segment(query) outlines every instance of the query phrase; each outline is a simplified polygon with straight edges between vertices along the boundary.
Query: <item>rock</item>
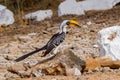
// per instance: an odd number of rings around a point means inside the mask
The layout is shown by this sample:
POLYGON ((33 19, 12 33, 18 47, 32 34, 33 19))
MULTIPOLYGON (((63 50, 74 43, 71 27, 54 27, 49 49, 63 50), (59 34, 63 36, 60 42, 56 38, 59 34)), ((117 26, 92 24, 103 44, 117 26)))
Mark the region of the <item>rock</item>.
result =
POLYGON ((77 68, 66 68, 66 75, 69 76, 80 76, 81 75, 81 71, 77 68))
POLYGON ((101 71, 104 72, 108 72, 106 71, 112 72, 113 70, 109 68, 111 67, 103 67, 101 71))
POLYGON ((90 21, 86 23, 88 26, 92 25, 92 22, 90 21))
POLYGON ((64 53, 68 53, 67 57, 70 58, 68 60, 72 61, 67 65, 70 65, 72 67, 76 67, 77 68, 81 71, 85 68, 86 64, 86 62, 78 57, 78 55, 76 55, 76 53, 72 50, 69 50, 64 53), (74 65, 73 66, 73 64, 74 64, 74 65))
POLYGON ((81 75, 81 71, 77 68, 75 68, 74 76, 80 76, 81 75))
POLYGON ((32 73, 35 77, 39 77, 42 76, 42 73, 39 71, 32 71, 32 73))
POLYGON ((101 57, 97 58, 88 58, 85 60, 86 64, 85 70, 90 71, 88 70, 96 71, 100 71, 98 70, 102 67, 107 67, 115 69, 119 69, 120 67, 120 61, 115 61, 108 57, 101 57))
POLYGON ((93 45, 93 48, 99 48, 99 46, 97 45, 93 45))
POLYGON ((77 68, 66 68, 66 72, 67 76, 80 76, 81 75, 81 71, 77 68))
POLYGON ((14 17, 13 12, 12 12, 5 7, 6 6, 0 5, 0 25, 5 25, 6 26, 14 23, 14 17))
POLYGON ((105 10, 110 9, 118 3, 120 2, 120 0, 100 0, 102 1, 96 0, 86 0, 84 1, 78 2, 78 4, 82 6, 82 7, 85 11, 94 10, 105 10))
POLYGON ((22 73, 20 73, 20 76, 24 78, 27 77, 29 77, 33 74, 35 76, 32 72, 33 71, 25 71, 22 73))
POLYGON ((99 30, 98 37, 98 42, 100 53, 99 51, 99 56, 106 56, 112 58, 112 60, 120 60, 120 26, 113 26, 111 27, 110 27, 103 29, 100 31, 99 30))
POLYGON ((54 75, 66 75, 66 71, 65 66, 61 63, 58 63, 54 64, 49 67, 45 69, 42 70, 46 72, 45 74, 54 75))
POLYGON ((96 68, 100 68, 101 67, 100 62, 92 58, 87 58, 86 61, 86 65, 85 70, 89 71, 90 70, 95 70, 96 68))
POLYGON ((76 0, 66 0, 60 4, 58 8, 58 15, 60 16, 73 14, 76 15, 81 15, 85 14, 85 11, 94 10, 105 10, 110 9, 118 3, 120 2, 120 0, 100 0, 102 1, 96 0, 87 0, 76 2, 76 0))
POLYGON ((3 76, 6 78, 17 78, 20 77, 16 74, 14 74, 10 72, 7 73, 3 76))
POLYGON ((93 71, 91 70, 89 70, 85 73, 88 74, 93 74, 93 71))
POLYGON ((38 10, 38 11, 31 13, 27 14, 22 18, 27 19, 33 19, 37 21, 41 21, 47 18, 51 18, 53 14, 52 10, 38 10))
POLYGON ((60 4, 58 8, 58 16, 67 15, 72 14, 75 15, 73 14, 78 15, 84 14, 84 10, 82 9, 80 5, 78 5, 78 3, 74 0, 66 0, 60 4))
POLYGON ((116 69, 120 68, 120 61, 115 61, 109 60, 111 61, 105 61, 101 62, 101 66, 104 67, 109 67, 115 69, 116 69))
POLYGON ((6 7, 2 5, 0 5, 0 10, 6 9, 6 7))
POLYGON ((21 74, 20 73, 20 72, 25 71, 27 69, 26 64, 24 67, 24 64, 20 63, 16 64, 15 64, 9 67, 8 70, 9 71, 13 73, 21 74))
MULTIPOLYGON (((70 49, 65 49, 63 52, 63 57, 61 58, 61 62, 65 65, 67 73, 69 74, 67 75, 76 75, 76 71, 78 70, 75 71, 75 69, 78 69, 79 70, 78 73, 80 71, 80 73, 83 72, 84 69, 86 65, 86 62, 85 61, 80 59, 81 58, 77 56, 79 55, 76 55, 74 51, 70 49), (70 74, 68 73, 70 70, 70 74)), ((78 74, 78 75, 79 75, 80 74, 78 74)))

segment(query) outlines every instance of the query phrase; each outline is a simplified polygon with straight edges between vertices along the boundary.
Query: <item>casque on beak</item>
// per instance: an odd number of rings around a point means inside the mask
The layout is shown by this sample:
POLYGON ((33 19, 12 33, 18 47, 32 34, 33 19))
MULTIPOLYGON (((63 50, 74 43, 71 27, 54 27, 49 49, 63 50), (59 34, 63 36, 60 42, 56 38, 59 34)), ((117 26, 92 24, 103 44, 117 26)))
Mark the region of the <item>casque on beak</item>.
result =
POLYGON ((76 27, 81 27, 79 23, 78 22, 74 20, 70 20, 69 28, 70 26, 70 28, 73 27, 78 26, 76 27))

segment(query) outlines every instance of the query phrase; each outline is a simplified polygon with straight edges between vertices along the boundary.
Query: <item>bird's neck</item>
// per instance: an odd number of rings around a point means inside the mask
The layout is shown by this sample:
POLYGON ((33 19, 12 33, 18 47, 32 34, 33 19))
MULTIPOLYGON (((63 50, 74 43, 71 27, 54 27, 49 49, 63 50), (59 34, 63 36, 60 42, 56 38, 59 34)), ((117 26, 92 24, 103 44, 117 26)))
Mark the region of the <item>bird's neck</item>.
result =
POLYGON ((60 26, 59 34, 60 32, 60 34, 64 32, 65 34, 67 31, 67 26, 60 26))

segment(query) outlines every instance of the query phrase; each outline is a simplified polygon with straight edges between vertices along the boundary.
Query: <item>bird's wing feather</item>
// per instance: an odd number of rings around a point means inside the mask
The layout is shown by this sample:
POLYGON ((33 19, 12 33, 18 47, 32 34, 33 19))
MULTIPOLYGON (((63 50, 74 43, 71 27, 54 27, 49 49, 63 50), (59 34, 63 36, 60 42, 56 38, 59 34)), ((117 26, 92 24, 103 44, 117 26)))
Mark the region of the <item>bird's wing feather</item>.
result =
POLYGON ((15 61, 18 62, 25 59, 26 58, 42 50, 45 50, 46 49, 44 56, 50 52, 51 50, 57 46, 62 42, 63 42, 63 41, 65 37, 65 33, 60 33, 62 34, 56 33, 58 34, 53 35, 46 45, 43 47, 39 49, 33 51, 22 56, 16 59, 15 61))
POLYGON ((42 50, 45 50, 46 48, 46 46, 45 46, 41 48, 33 51, 22 56, 21 56, 14 61, 18 62, 25 59, 26 58, 42 50))
POLYGON ((52 49, 60 45, 60 43, 62 43, 64 41, 65 37, 65 33, 60 33, 62 34, 56 33, 58 34, 53 35, 53 37, 48 41, 46 50, 43 56, 47 55, 50 51, 51 52, 52 49))

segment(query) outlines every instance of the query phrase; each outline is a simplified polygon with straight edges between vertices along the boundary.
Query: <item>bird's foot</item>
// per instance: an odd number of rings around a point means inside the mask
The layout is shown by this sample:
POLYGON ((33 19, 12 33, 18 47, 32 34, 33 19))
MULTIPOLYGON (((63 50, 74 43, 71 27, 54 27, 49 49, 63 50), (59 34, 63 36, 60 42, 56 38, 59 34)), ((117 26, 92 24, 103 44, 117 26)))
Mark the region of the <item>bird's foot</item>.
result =
POLYGON ((44 56, 48 55, 43 52, 41 56, 42 57, 46 57, 44 56))

